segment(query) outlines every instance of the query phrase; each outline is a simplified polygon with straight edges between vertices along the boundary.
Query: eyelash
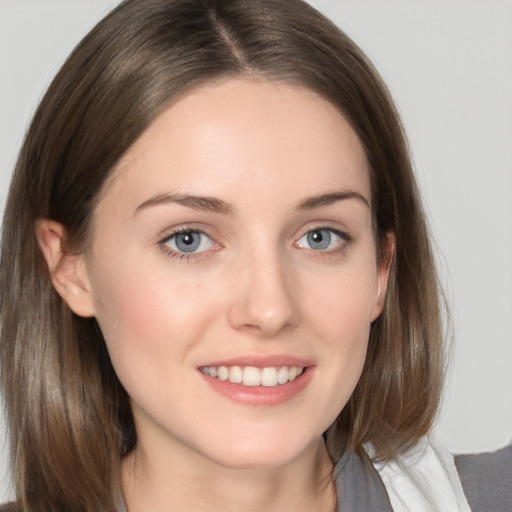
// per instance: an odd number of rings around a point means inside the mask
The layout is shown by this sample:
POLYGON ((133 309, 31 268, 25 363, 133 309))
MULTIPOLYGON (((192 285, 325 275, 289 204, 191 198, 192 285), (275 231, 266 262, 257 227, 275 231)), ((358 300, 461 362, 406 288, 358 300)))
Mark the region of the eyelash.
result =
MULTIPOLYGON (((200 229, 184 226, 175 229, 169 234, 159 240, 157 244, 165 254, 181 261, 198 261, 211 255, 211 253, 219 250, 222 247, 217 243, 206 233, 200 229), (210 248, 204 251, 187 253, 178 251, 171 248, 167 245, 173 238, 180 234, 190 234, 198 234, 209 238, 214 248, 210 248)), ((306 251, 314 257, 334 257, 342 253, 353 240, 352 236, 345 232, 335 228, 324 225, 320 225, 312 227, 308 227, 300 236, 293 246, 306 251), (342 241, 341 246, 333 249, 321 250, 316 250, 311 248, 301 247, 298 244, 300 240, 309 234, 321 231, 326 231, 336 236, 342 241)))

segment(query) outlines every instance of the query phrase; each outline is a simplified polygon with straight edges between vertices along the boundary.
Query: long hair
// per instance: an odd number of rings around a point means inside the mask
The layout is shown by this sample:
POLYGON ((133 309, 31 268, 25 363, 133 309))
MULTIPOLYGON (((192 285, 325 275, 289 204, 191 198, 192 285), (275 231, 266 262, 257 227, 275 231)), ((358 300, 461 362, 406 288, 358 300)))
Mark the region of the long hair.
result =
POLYGON ((137 443, 128 397, 113 371, 97 321, 75 316, 52 287, 50 275, 37 244, 34 225, 37 218, 53 219, 66 227, 68 251, 81 252, 88 244, 93 210, 113 168, 127 150, 170 102, 197 85, 236 76, 254 77, 304 86, 322 95, 343 114, 363 143, 370 171, 374 228, 378 248, 389 231, 396 235, 396 248, 383 314, 372 324, 366 363, 355 392, 325 436, 331 455, 335 460, 347 449, 357 450, 370 441, 378 458, 389 459, 417 442, 430 429, 439 401, 443 370, 442 329, 439 290, 428 233, 401 123, 385 86, 367 58, 345 34, 302 0, 126 0, 104 18, 80 43, 57 74, 36 111, 17 162, 4 217, 0 274, 1 308, 1 377, 11 442, 11 459, 18 504, 23 511, 116 511, 120 495, 120 461, 137 443))

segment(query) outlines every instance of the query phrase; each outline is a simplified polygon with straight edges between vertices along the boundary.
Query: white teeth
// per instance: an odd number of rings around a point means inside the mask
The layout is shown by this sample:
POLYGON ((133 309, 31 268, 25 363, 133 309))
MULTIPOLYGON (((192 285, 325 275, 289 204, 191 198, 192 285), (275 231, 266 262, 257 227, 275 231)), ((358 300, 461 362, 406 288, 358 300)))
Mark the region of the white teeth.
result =
POLYGON ((286 384, 284 383, 288 382, 288 369, 287 367, 283 367, 279 369, 278 374, 278 383, 281 384, 286 384))
POLYGON ((229 376, 229 369, 226 367, 222 366, 218 368, 218 379, 222 381, 224 381, 228 380, 229 376))
POLYGON ((259 386, 261 383, 261 374, 258 368, 248 366, 244 368, 243 373, 243 384, 246 386, 259 386))
POLYGON ((262 372, 261 373, 261 384, 264 386, 270 387, 275 386, 278 384, 278 372, 276 368, 272 367, 268 368, 264 368, 262 372))
POLYGON ((259 386, 272 387, 285 384, 290 381, 294 380, 304 372, 304 368, 291 366, 258 368, 250 366, 245 367, 235 366, 230 367, 222 366, 218 367, 210 366, 204 366, 199 369, 205 374, 223 381, 229 381, 235 384, 242 384, 246 386, 253 387, 259 386))
POLYGON ((241 383, 243 379, 242 368, 238 366, 234 366, 230 368, 229 373, 229 381, 233 383, 241 383))

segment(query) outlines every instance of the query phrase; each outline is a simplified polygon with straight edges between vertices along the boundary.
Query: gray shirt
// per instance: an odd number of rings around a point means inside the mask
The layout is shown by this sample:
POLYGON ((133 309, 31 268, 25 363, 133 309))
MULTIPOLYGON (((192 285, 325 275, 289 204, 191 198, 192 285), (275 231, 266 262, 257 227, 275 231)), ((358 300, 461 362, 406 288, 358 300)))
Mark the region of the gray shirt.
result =
POLYGON ((512 512, 512 443, 496 452, 473 455, 460 455, 455 457, 455 462, 464 491, 472 512, 512 512))

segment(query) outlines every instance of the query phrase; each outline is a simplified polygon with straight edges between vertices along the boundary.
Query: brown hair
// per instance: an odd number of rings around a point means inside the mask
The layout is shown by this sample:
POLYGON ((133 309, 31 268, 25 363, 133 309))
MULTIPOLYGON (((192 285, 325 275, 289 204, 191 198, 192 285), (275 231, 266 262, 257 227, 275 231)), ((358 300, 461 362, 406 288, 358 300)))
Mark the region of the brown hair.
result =
POLYGON ((120 493, 120 460, 135 447, 136 437, 128 399, 113 370, 96 320, 75 316, 52 287, 50 276, 36 241, 34 225, 37 218, 54 219, 67 230, 67 250, 81 252, 86 246, 94 206, 116 162, 171 101, 197 84, 241 74, 306 86, 324 96, 343 113, 364 145, 370 169, 375 236, 381 244, 387 232, 395 232, 396 250, 383 313, 372 325, 366 364, 353 396, 325 436, 334 460, 346 449, 360 449, 363 443, 372 442, 377 456, 387 460, 417 442, 430 429, 439 401, 443 370, 441 316, 438 283, 424 217, 400 121, 384 84, 371 64, 348 37, 310 6, 299 0, 127 0, 105 17, 79 44, 54 79, 35 114, 18 159, 4 216, 0 280, 1 300, 1 377, 9 424, 12 463, 18 503, 25 511, 115 511, 120 493))

